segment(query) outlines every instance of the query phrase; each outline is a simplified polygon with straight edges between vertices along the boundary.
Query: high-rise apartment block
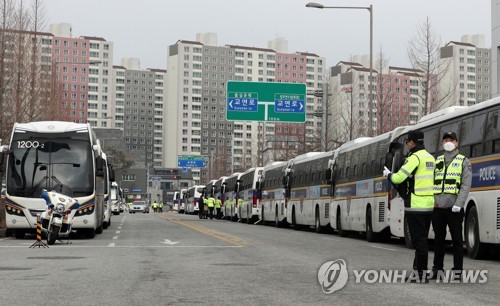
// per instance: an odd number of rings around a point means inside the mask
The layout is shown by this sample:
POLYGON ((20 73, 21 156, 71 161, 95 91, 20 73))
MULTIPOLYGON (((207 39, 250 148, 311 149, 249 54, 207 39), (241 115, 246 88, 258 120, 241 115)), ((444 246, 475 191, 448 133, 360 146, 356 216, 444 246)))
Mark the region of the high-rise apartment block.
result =
POLYGON ((484 47, 484 35, 464 35, 461 42, 451 41, 441 48, 439 68, 441 76, 438 101, 432 111, 455 105, 462 106, 473 105, 491 98, 492 86, 492 81, 491 77, 492 69, 492 64, 491 49, 484 47))
MULTIPOLYGON (((234 171, 243 170, 265 163, 262 152, 266 141, 266 135, 276 135, 284 130, 281 123, 237 122, 226 121, 226 85, 229 80, 252 82, 306 82, 309 90, 321 88, 324 75, 324 59, 316 55, 279 53, 272 49, 232 45, 218 46, 215 33, 197 34, 197 41, 180 40, 169 47, 167 74, 166 125, 166 142, 170 149, 166 151, 165 161, 167 167, 176 167, 178 155, 206 156, 210 166, 205 169, 193 169, 194 180, 203 182, 234 171)), ((308 101, 308 110, 317 108, 316 98, 308 101)), ((277 139, 281 143, 292 143, 289 139, 277 139)), ((310 121, 317 122, 317 118, 313 117, 310 121)), ((282 40, 280 47, 286 46, 282 40)))

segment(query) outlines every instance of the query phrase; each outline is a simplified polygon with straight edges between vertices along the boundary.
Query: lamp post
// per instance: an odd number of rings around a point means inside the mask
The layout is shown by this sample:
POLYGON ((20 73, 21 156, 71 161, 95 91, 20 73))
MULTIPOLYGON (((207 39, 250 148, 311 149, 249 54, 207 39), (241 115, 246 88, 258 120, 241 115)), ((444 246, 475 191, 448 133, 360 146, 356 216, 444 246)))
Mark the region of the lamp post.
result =
POLYGON ((329 96, 330 96, 328 87, 330 86, 327 82, 323 84, 323 90, 315 90, 312 95, 316 97, 322 97, 322 110, 316 110, 313 114, 313 116, 322 118, 321 131, 321 149, 326 152, 328 149, 328 116, 332 114, 329 111, 329 96))
POLYGON ((370 65, 369 70, 370 68, 369 77, 369 95, 368 99, 369 101, 368 105, 369 121, 369 125, 368 136, 373 136, 373 121, 372 98, 372 88, 373 66, 373 4, 367 7, 357 6, 325 6, 318 3, 310 2, 306 4, 306 7, 312 8, 325 9, 359 9, 368 10, 370 14, 370 65))

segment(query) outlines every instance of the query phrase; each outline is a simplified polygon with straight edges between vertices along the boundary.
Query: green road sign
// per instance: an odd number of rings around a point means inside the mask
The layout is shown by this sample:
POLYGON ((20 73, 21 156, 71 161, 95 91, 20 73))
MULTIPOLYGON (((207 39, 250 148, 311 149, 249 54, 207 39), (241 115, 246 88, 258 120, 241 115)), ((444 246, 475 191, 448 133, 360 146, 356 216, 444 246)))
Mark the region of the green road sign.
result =
POLYGON ((226 89, 226 119, 230 121, 253 121, 288 122, 306 122, 306 85, 298 83, 255 82, 250 82, 228 81, 226 89))

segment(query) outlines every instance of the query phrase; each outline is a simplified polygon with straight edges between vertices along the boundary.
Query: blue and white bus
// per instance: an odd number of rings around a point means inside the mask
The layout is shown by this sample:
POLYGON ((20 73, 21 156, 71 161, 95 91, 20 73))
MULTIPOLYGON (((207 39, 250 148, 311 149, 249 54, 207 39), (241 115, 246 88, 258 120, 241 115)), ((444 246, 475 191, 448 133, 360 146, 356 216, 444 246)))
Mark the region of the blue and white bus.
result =
POLYGON ((43 189, 51 190, 60 184, 71 188, 74 197, 80 202, 81 206, 75 213, 73 228, 91 238, 103 230, 105 187, 108 181, 106 165, 100 145, 89 124, 80 124, 68 122, 48 121, 41 122, 16 123, 13 128, 9 145, 4 147, 8 152, 6 170, 6 218, 7 228, 14 230, 16 238, 22 238, 28 232, 35 232, 36 226, 36 216, 45 210, 46 206, 45 202, 40 196, 43 189))
POLYGON ((187 189, 186 207, 186 211, 184 211, 188 214, 198 214, 199 212, 199 199, 203 196, 205 188, 205 186, 203 185, 195 185, 187 189))
POLYGON ((287 210, 286 215, 287 222, 293 226, 296 230, 304 226, 307 227, 313 226, 319 234, 330 221, 329 217, 331 194, 331 186, 329 182, 332 177, 328 177, 330 166, 333 162, 336 151, 330 151, 328 152, 310 152, 296 157, 288 162, 285 172, 285 193, 287 210))
POLYGON ((238 212, 239 218, 246 221, 249 224, 253 223, 260 215, 260 191, 259 180, 262 173, 263 167, 256 167, 249 169, 242 174, 240 178, 240 184, 239 197, 238 212))
POLYGON ((225 176, 221 176, 214 184, 213 190, 214 194, 213 194, 215 199, 220 199, 221 201, 221 208, 222 214, 225 214, 225 187, 226 189, 225 180, 228 178, 225 176))
POLYGON ((238 210, 239 193, 240 183, 240 178, 242 173, 234 173, 225 179, 224 186, 225 184, 224 193, 224 200, 225 198, 224 206, 224 210, 223 208, 225 218, 234 221, 238 221, 239 218, 237 210, 238 210))
MULTIPOLYGON (((409 130, 418 129, 423 131, 426 150, 435 156, 441 155, 443 151, 441 144, 441 139, 444 132, 452 131, 457 133, 460 152, 469 158, 472 164, 472 187, 465 205, 464 233, 465 243, 469 258, 481 258, 486 255, 489 249, 488 244, 500 244, 500 175, 496 175, 500 172, 500 97, 467 107, 453 107, 424 116, 415 126, 409 127, 394 137, 387 160, 392 160, 392 170, 397 171, 403 163, 407 151, 404 141, 409 130)), ((402 199, 393 191, 391 201, 391 217, 390 224, 391 232, 396 236, 409 238, 404 215, 404 207, 402 199)))
POLYGON ((268 222, 274 222, 275 227, 280 227, 286 219, 285 192, 283 181, 286 165, 287 167, 287 162, 281 161, 277 161, 269 164, 264 167, 262 172, 260 188, 261 190, 261 198, 259 202, 261 210, 260 220, 265 224, 268 222))

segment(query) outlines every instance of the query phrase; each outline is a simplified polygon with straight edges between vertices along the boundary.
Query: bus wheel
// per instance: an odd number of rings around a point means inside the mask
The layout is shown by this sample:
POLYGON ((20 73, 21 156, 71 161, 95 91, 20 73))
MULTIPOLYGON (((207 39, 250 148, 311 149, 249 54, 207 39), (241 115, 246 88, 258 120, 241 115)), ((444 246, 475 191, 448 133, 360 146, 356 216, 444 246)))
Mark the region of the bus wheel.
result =
POLYGON ((295 208, 294 206, 292 209, 292 223, 294 230, 300 230, 299 226, 296 221, 295 208))
POLYGON ((346 231, 342 229, 341 218, 341 211, 340 206, 337 210, 336 225, 337 231, 338 229, 339 236, 343 237, 347 237, 347 231, 346 231))
POLYGON ((376 235, 373 231, 372 218, 372 214, 371 207, 368 207, 366 213, 366 221, 365 225, 366 229, 366 239, 368 242, 372 242, 376 241, 376 235))
POLYGON ((473 259, 480 259, 485 257, 488 253, 487 244, 480 242, 479 230, 479 226, 477 209, 474 205, 470 210, 467 216, 465 230, 465 240, 467 251, 468 256, 473 259))
POLYGON ((25 231, 20 229, 16 229, 15 232, 15 238, 18 239, 23 239, 25 235, 25 231))
POLYGON ((102 234, 103 230, 103 225, 101 222, 101 224, 97 229, 96 227, 95 233, 98 234, 102 234))
POLYGON ((322 231, 321 225, 320 222, 320 216, 319 207, 316 207, 315 212, 315 232, 317 233, 321 233, 322 231))
POLYGON ((107 229, 109 225, 109 223, 105 222, 103 224, 103 229, 107 229))
POLYGON ((406 246, 410 249, 414 249, 414 246, 412 241, 411 238, 409 227, 406 214, 405 213, 404 220, 404 238, 406 246))
POLYGON ((276 204, 275 217, 275 226, 276 228, 280 228, 281 226, 281 224, 279 220, 278 207, 276 204))

